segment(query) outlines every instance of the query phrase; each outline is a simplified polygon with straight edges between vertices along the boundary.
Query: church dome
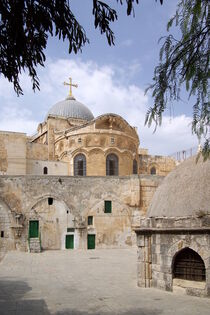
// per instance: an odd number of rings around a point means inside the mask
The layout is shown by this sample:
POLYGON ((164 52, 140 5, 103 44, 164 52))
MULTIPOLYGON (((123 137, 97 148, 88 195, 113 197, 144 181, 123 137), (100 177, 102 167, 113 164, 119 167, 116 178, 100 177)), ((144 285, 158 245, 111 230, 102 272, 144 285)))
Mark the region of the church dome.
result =
POLYGON ((196 164, 196 156, 187 160, 182 163, 166 177, 158 188, 154 195, 150 206, 147 213, 147 217, 172 217, 195 216, 200 216, 206 214, 210 215, 210 161, 203 162, 203 158, 201 156, 196 164))
POLYGON ((92 113, 86 106, 79 102, 72 96, 68 96, 66 99, 55 104, 48 112, 46 118, 49 116, 55 116, 67 118, 74 118, 89 121, 95 118, 94 117, 92 113))

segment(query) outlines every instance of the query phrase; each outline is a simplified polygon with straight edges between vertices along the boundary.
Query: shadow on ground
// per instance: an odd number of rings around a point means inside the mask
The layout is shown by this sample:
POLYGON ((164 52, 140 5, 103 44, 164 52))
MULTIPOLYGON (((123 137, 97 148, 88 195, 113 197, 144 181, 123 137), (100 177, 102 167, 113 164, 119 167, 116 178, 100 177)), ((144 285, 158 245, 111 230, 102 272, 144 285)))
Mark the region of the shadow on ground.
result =
POLYGON ((50 313, 44 300, 43 299, 37 300, 24 300, 23 298, 26 293, 32 289, 27 283, 22 281, 6 280, 0 280, 0 315, 22 315, 29 314, 33 315, 37 314, 49 315, 50 313))
POLYGON ((155 310, 153 311, 142 308, 137 308, 139 309, 131 309, 124 311, 126 312, 119 311, 121 312, 114 312, 110 310, 111 311, 104 312, 98 311, 100 312, 82 312, 75 310, 65 310, 60 312, 56 312, 55 315, 161 315, 162 313, 163 312, 159 310, 155 310))
POLYGON ((132 309, 128 309, 124 311, 117 312, 113 312, 113 310, 102 311, 98 310, 90 311, 81 311, 74 309, 67 309, 60 311, 51 313, 48 308, 46 303, 44 299, 27 299, 23 296, 27 295, 25 294, 33 289, 24 281, 19 281, 4 279, 6 280, 0 280, 0 314, 3 315, 52 315, 50 314, 57 315, 161 315, 163 311, 157 310, 148 310, 144 308, 132 309))

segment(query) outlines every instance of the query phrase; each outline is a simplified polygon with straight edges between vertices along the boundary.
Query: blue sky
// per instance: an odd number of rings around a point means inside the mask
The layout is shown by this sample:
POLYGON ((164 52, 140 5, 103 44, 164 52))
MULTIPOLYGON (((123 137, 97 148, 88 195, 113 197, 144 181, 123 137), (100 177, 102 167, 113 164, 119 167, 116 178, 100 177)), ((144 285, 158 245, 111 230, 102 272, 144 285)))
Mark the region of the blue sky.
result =
POLYGON ((162 6, 154 0, 141 0, 139 5, 135 5, 135 18, 126 16, 126 5, 122 6, 113 1, 106 1, 118 10, 118 21, 112 25, 116 37, 115 46, 110 47, 107 43, 106 38, 100 34, 99 30, 94 30, 94 22, 91 12, 92 0, 71 0, 72 10, 86 31, 90 44, 84 47, 82 53, 68 55, 68 42, 64 43, 55 38, 50 38, 46 52, 47 61, 44 68, 38 68, 41 91, 32 92, 31 83, 26 72, 22 75, 21 80, 25 95, 18 97, 15 94, 12 86, 0 75, 0 130, 7 130, 21 132, 25 132, 29 135, 35 134, 38 123, 43 121, 49 108, 59 101, 65 98, 68 92, 67 88, 63 86, 63 81, 72 76, 74 81, 79 85, 78 89, 74 89, 73 93, 77 100, 89 107, 95 117, 103 113, 112 112, 121 115, 132 125, 138 127, 141 147, 148 148, 151 154, 162 154, 166 155, 198 145, 197 138, 191 134, 192 99, 189 102, 184 92, 182 102, 171 104, 171 110, 165 113, 162 126, 153 135, 153 128, 144 127, 145 112, 153 104, 150 95, 144 95, 144 90, 152 80, 154 68, 158 61, 160 45, 157 40, 166 34, 166 24, 175 11, 178 0, 165 0, 162 6))

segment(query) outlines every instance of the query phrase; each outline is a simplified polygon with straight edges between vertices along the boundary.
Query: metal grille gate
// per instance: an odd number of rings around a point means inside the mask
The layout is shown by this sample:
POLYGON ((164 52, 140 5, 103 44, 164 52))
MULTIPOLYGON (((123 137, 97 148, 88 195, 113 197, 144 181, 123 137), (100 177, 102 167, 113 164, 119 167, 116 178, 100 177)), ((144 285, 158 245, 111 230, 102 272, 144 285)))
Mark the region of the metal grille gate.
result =
POLYGON ((203 261, 201 257, 194 251, 189 248, 185 248, 179 252, 175 258, 173 272, 173 277, 176 278, 195 281, 205 281, 206 277, 205 266, 203 261))

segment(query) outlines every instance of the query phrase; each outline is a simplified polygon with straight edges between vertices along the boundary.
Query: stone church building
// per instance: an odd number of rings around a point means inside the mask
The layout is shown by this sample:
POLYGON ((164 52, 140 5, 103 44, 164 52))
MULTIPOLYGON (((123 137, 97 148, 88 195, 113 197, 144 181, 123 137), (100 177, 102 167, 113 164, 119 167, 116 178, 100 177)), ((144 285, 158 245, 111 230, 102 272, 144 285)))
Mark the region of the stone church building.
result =
MULTIPOLYGON (((176 251, 175 247, 184 248, 191 232, 196 234, 195 241, 202 245, 192 246, 193 250, 197 251, 205 263, 205 278, 208 282, 208 289, 203 290, 209 294, 209 248, 210 244, 209 235, 209 221, 185 217, 180 220, 176 218, 183 209, 176 207, 177 198, 167 205, 169 195, 174 195, 174 186, 170 186, 154 198, 150 207, 152 198, 158 186, 167 188, 170 173, 177 165, 172 158, 160 156, 151 156, 146 149, 141 148, 141 144, 135 127, 130 126, 126 120, 117 114, 108 113, 95 118, 90 110, 72 96, 70 83, 70 93, 66 99, 57 103, 50 108, 44 120, 38 126, 36 135, 30 137, 23 133, 0 131, 0 260, 7 250, 18 250, 36 252, 43 250, 62 250, 108 248, 124 248, 136 246, 136 233, 139 252, 139 277, 138 282, 140 286, 154 286, 172 289, 172 273, 170 267, 170 260, 176 251), (165 258, 158 253, 161 249, 160 240, 167 244, 171 254, 166 263, 165 258), (163 200, 165 206, 164 215, 160 200, 163 200), (162 268, 166 268, 167 273, 161 273, 162 268), (169 232, 165 227, 174 232, 169 232), (158 219, 152 217, 157 215, 158 219)), ((174 182, 178 184, 179 177, 182 173, 175 173, 174 182)), ((192 206, 187 206, 187 215, 192 213, 192 206)), ((196 194, 195 188, 192 194, 196 194)))

